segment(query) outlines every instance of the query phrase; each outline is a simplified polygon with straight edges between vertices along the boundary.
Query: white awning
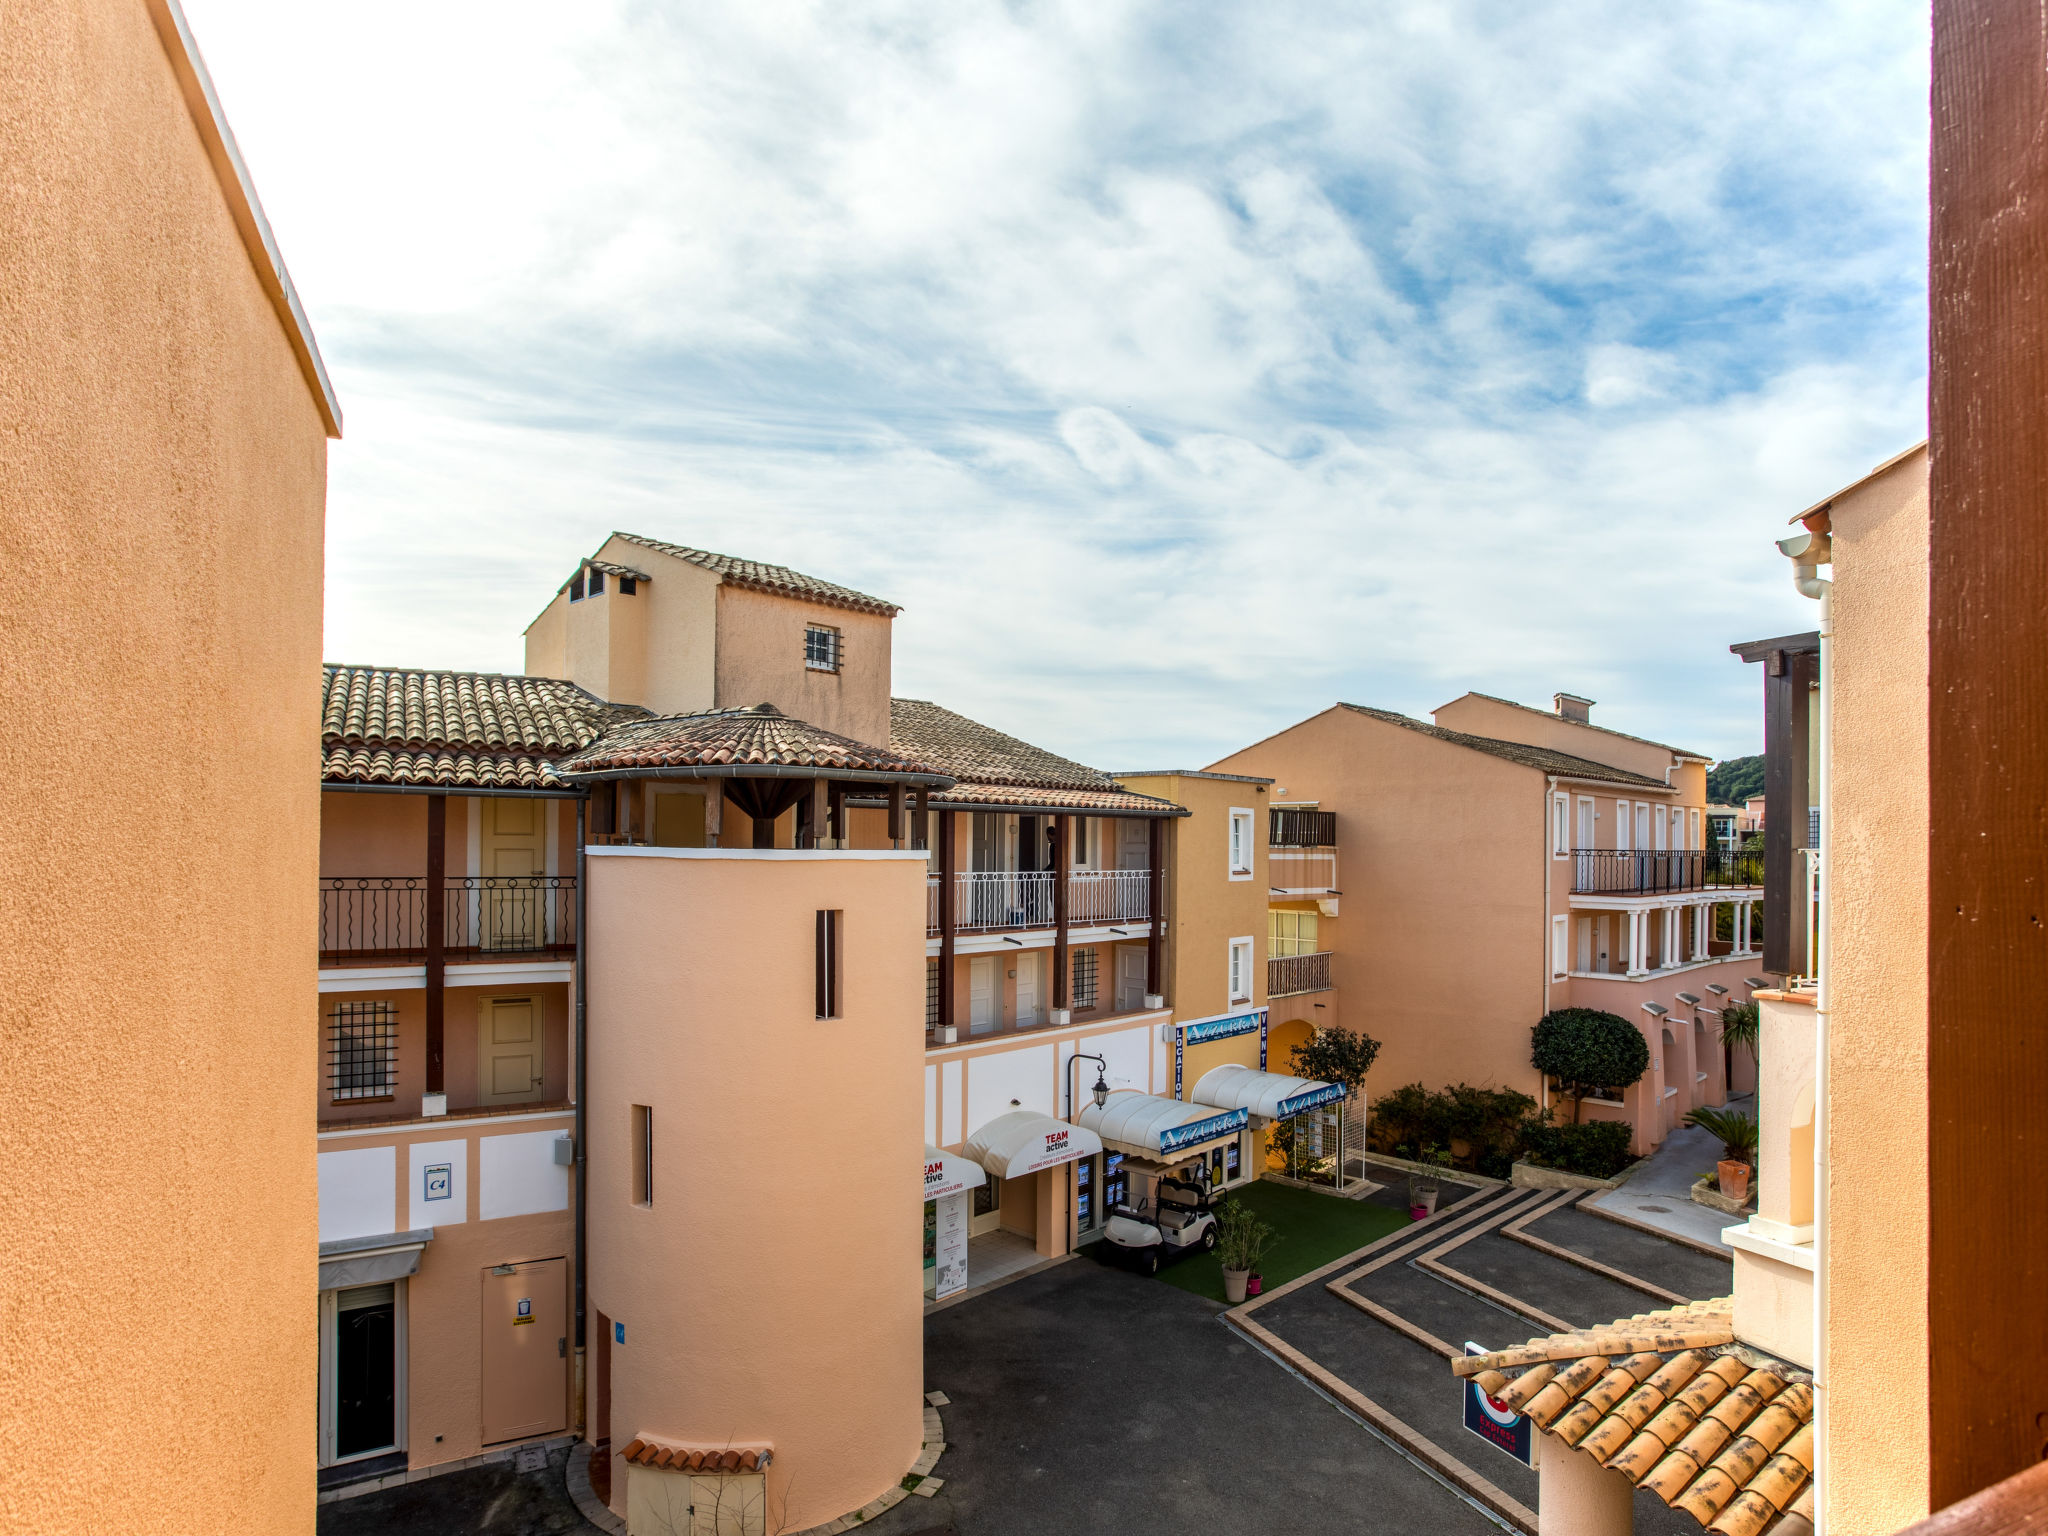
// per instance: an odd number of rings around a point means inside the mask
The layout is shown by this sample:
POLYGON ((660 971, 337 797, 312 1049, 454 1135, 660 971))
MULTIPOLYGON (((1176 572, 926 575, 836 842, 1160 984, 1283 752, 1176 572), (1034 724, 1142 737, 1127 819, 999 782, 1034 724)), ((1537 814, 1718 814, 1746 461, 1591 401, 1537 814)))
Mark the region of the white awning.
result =
POLYGON ((1103 1142, 1133 1155, 1159 1162, 1177 1162, 1191 1157, 1207 1143, 1234 1135, 1249 1123, 1249 1111, 1242 1108, 1217 1109, 1213 1106, 1125 1090, 1112 1093, 1102 1107, 1087 1102, 1081 1110, 1080 1124, 1100 1134, 1103 1142))
POLYGON ((1102 1150, 1102 1141, 1095 1132, 1034 1111, 1017 1110, 1001 1116, 980 1127, 965 1143, 961 1153, 998 1177, 1013 1178, 1094 1155, 1102 1150))
POLYGON ((923 1162, 924 1200, 931 1200, 985 1185, 988 1176, 982 1166, 966 1157, 949 1154, 926 1143, 923 1162))
POLYGON ((1194 1086, 1192 1098, 1199 1103, 1225 1108, 1241 1108, 1267 1120, 1284 1119, 1347 1098, 1347 1091, 1343 1084, 1334 1084, 1258 1070, 1239 1065, 1223 1065, 1208 1071, 1194 1086))

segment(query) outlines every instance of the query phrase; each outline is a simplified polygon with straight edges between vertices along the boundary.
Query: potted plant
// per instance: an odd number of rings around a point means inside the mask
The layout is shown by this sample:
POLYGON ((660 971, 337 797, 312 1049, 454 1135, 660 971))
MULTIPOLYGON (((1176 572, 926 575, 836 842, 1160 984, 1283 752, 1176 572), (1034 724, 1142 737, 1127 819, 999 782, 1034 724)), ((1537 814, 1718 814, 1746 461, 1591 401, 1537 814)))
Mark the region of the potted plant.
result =
MULTIPOLYGON (((1440 1197, 1441 1177, 1433 1172, 1411 1174, 1409 1184, 1411 1220, 1422 1220, 1434 1214, 1440 1197)), ((1452 1154, 1430 1142, 1422 1147, 1419 1160, 1433 1169, 1448 1167, 1452 1164, 1452 1154)))
POLYGON ((1222 1266, 1226 1300, 1234 1305, 1245 1301, 1250 1276, 1274 1235, 1271 1227, 1237 1199, 1233 1197, 1218 1208, 1218 1256, 1222 1266))
POLYGON ((1707 1108, 1693 1111, 1686 1116, 1686 1123, 1700 1127, 1722 1141, 1723 1156, 1717 1165, 1717 1188, 1721 1194, 1739 1203, 1748 1198, 1752 1163, 1758 1146, 1758 1128, 1755 1118, 1734 1111, 1707 1108))

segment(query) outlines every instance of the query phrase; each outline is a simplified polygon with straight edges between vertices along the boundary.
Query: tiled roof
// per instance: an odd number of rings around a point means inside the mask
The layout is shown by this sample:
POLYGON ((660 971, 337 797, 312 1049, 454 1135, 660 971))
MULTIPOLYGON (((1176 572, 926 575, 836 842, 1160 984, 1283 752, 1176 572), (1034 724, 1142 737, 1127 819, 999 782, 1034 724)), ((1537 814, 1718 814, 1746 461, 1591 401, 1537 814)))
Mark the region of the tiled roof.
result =
POLYGON ((1474 1379, 1494 1400, 1690 1515, 1716 1536, 1811 1536, 1814 1398, 1809 1373, 1766 1357, 1735 1342, 1730 1298, 1640 1315, 1602 1328, 1549 1336, 1518 1347, 1452 1361, 1453 1374, 1474 1379))
POLYGON ((753 707, 629 721, 616 725, 590 747, 556 764, 558 771, 572 780, 581 775, 623 770, 692 767, 778 766, 885 775, 946 786, 951 775, 891 749, 867 745, 782 714, 770 704, 753 707))
POLYGON ((1531 713, 1551 722, 1569 724, 1641 744, 1659 748, 1679 757, 1691 758, 1704 762, 1714 761, 1711 757, 1647 738, 1637 736, 1593 723, 1589 720, 1569 720, 1552 712, 1474 690, 1470 696, 1531 713))
POLYGON ((687 1447, 647 1437, 636 1437, 619 1453, 627 1462, 664 1470, 709 1474, 766 1470, 772 1460, 772 1448, 764 1445, 726 1446, 715 1448, 687 1447))
POLYGON ((648 574, 638 569, 607 561, 593 558, 585 562, 588 566, 616 577, 625 577, 644 582, 651 582, 653 578, 648 574))
POLYGON ((1639 786, 1668 792, 1671 787, 1661 780, 1583 758, 1538 747, 1450 730, 1391 711, 1342 702, 1338 707, 1522 765, 1564 777, 1639 786))
POLYGON ((614 722, 645 715, 638 707, 609 704, 566 681, 528 676, 328 664, 323 671, 322 781, 476 788, 540 788, 552 785, 547 760, 584 748, 614 722))
POLYGON ((1033 745, 927 701, 898 698, 891 699, 891 741, 896 750, 934 764, 961 781, 939 801, 960 804, 1041 806, 1139 814, 1178 814, 1180 809, 1165 801, 1126 790, 1107 774, 1033 745))
POLYGON ((893 617, 900 607, 885 600, 779 566, 737 558, 623 532, 614 532, 613 537, 681 559, 713 572, 731 584, 781 595, 801 598, 857 611, 893 617))

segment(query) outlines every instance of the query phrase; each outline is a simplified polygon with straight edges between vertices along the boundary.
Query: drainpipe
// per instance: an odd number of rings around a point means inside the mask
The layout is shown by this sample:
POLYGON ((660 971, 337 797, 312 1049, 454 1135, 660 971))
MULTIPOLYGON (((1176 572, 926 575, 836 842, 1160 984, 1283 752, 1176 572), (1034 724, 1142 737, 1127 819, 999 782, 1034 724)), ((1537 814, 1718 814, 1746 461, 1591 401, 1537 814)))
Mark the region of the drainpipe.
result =
POLYGON ((1830 947, 1832 867, 1831 738, 1832 580, 1818 576, 1819 564, 1832 564, 1831 536, 1824 507, 1817 519, 1821 526, 1778 542, 1779 551, 1794 561, 1794 586, 1803 596, 1820 601, 1819 645, 1821 872, 1816 944, 1814 1183, 1814 1377, 1816 1453, 1816 1532, 1826 1536, 1828 1521, 1825 1493, 1830 1423, 1828 1381, 1828 1212, 1830 947))
POLYGON ((574 1229, 574 1261, 575 1273, 573 1334, 575 1357, 575 1429, 585 1439, 589 1433, 586 1321, 587 1273, 587 1142, 588 1060, 586 1026, 587 1008, 587 887, 586 824, 589 796, 586 790, 576 801, 576 866, 577 870, 574 1041, 575 1076, 574 1141, 575 1224, 574 1229))
MULTIPOLYGON (((1552 885, 1553 871, 1556 862, 1552 840, 1551 822, 1555 814, 1555 793, 1558 781, 1554 775, 1546 775, 1543 806, 1544 865, 1544 917, 1542 937, 1542 986, 1540 1019, 1551 1010, 1551 979, 1554 968, 1551 951, 1554 922, 1551 908, 1553 897, 1552 885)), ((1538 1071, 1539 1106, 1548 1111, 1547 1076, 1538 1071)), ((1571 840, 1571 810, 1567 808, 1567 845, 1571 840)), ((1567 928, 1567 943, 1571 942, 1569 922, 1567 928)))

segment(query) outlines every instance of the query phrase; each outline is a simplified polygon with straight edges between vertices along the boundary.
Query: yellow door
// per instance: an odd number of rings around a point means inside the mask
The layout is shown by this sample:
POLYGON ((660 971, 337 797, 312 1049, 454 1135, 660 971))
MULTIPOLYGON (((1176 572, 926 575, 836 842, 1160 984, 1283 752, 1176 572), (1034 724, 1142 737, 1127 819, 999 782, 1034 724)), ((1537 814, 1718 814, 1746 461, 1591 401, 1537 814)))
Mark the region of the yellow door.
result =
POLYGON ((483 1272, 482 1441, 486 1445, 561 1431, 567 1423, 567 1339, 564 1259, 494 1266, 483 1272))
POLYGON ((481 1005, 479 1052, 480 1104, 489 1105, 534 1101, 541 1098, 544 1079, 544 1047, 538 1007, 531 997, 486 998, 481 1005))
POLYGON ((682 791, 658 791, 654 797, 653 842, 656 846, 701 848, 705 846, 706 832, 705 798, 701 795, 682 791))
POLYGON ((542 835, 544 820, 541 802, 532 799, 492 798, 484 801, 485 819, 481 869, 485 877, 483 947, 493 950, 529 950, 540 946, 542 929, 540 875, 543 869, 542 835))

